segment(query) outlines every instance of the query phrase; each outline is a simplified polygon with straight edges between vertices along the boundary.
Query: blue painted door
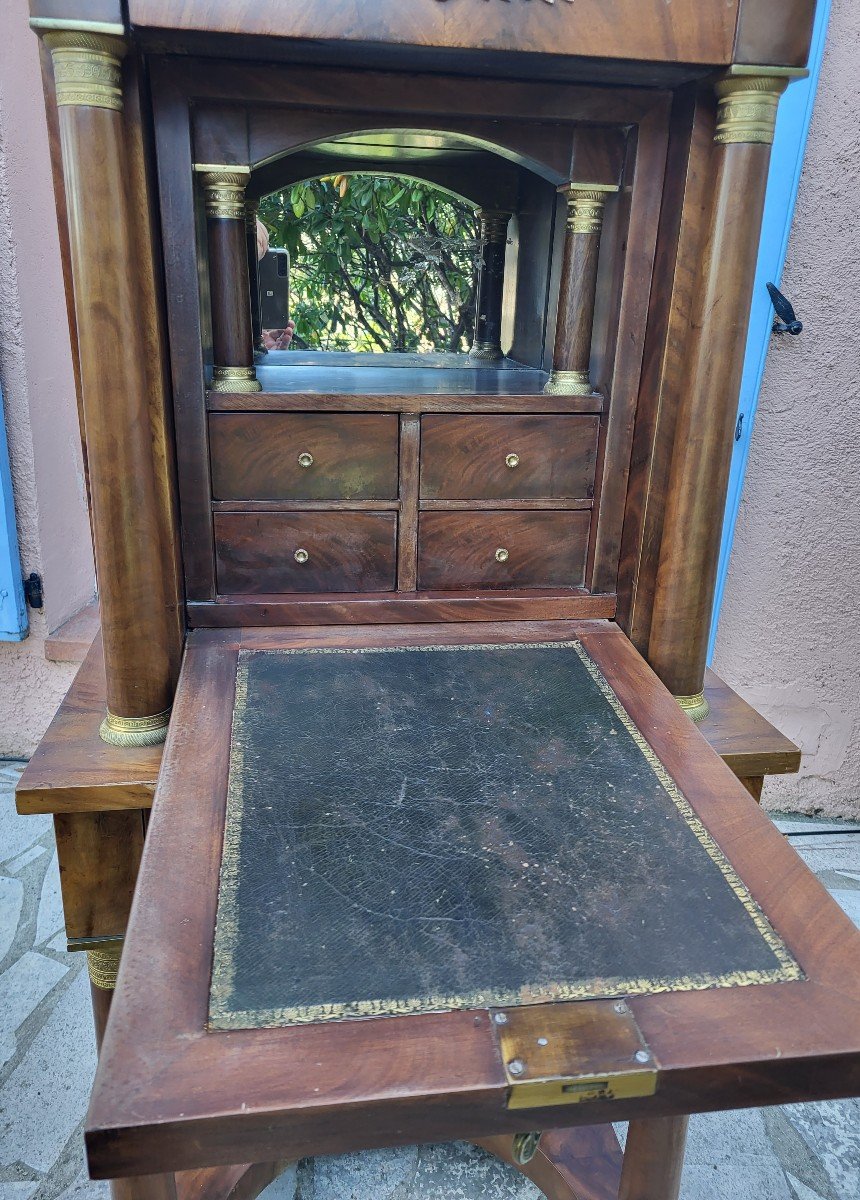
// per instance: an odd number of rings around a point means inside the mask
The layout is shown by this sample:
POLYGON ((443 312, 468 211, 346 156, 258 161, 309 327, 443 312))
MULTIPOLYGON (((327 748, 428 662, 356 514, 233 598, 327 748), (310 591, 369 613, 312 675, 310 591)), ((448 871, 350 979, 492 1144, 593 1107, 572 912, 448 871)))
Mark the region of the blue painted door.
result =
POLYGON ((0 640, 19 641, 26 637, 28 630, 28 619, 22 584, 11 477, 3 412, 2 393, 0 393, 0 640))
POLYGON ((810 77, 791 83, 780 102, 771 159, 739 403, 738 416, 724 521, 709 645, 709 663, 712 655, 749 452, 750 442, 768 348, 772 337, 773 309, 766 287, 767 282, 780 283, 794 211, 803 158, 823 54, 831 0, 818 0, 809 64, 810 77))

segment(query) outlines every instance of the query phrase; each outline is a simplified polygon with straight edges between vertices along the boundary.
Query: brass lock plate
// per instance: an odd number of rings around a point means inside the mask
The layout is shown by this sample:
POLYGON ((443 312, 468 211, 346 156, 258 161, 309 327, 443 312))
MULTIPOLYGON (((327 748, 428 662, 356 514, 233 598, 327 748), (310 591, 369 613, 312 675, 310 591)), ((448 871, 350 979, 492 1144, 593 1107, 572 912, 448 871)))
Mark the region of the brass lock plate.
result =
POLYGON ((659 1069, 626 1001, 619 999, 546 1004, 493 1010, 490 1018, 509 1086, 508 1109, 540 1108, 593 1101, 641 1097, 655 1094, 659 1069))

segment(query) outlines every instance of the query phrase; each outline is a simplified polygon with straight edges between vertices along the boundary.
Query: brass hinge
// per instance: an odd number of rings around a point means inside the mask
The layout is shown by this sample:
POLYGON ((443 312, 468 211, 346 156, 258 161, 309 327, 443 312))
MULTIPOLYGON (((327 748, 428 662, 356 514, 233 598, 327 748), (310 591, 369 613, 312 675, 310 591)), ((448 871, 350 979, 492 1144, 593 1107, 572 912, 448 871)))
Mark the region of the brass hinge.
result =
POLYGON ((534 1108, 648 1096, 656 1092, 659 1068, 626 1002, 620 1000, 554 1003, 492 1011, 491 1019, 509 1087, 508 1109, 534 1108))

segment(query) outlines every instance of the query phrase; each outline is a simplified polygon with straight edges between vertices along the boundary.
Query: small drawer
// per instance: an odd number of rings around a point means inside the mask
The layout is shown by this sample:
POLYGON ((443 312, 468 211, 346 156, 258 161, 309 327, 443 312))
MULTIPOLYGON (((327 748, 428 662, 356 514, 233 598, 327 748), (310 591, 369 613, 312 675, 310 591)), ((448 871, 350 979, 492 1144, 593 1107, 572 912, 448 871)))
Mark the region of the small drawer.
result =
POLYGON ((246 499, 282 499, 334 500, 395 499, 398 494, 398 416, 389 414, 227 413, 214 413, 208 418, 213 497, 217 500, 246 499))
POLYGON ((220 594, 256 594, 294 592, 372 592, 393 590, 395 582, 397 516, 393 513, 218 513, 214 517, 217 581, 220 594))
POLYGON ((430 512, 420 514, 418 546, 418 567, 419 587, 428 590, 453 590, 467 588, 526 588, 575 587, 583 584, 590 520, 590 511, 484 511, 430 512))
POLYGON ((420 492, 424 499, 490 499, 587 498, 593 494, 599 418, 591 415, 429 415, 422 418, 420 492))

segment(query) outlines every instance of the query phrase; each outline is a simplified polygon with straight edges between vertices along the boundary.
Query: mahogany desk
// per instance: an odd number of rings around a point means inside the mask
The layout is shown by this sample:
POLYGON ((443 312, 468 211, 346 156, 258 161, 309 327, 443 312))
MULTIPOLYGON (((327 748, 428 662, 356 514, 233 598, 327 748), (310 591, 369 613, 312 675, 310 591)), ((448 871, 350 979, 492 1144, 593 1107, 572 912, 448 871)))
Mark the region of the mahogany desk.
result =
POLYGON ((762 0, 555 0, 310 0, 287 8, 258 0, 32 0, 33 27, 42 38, 47 110, 88 467, 102 634, 20 783, 19 810, 55 813, 69 944, 88 953, 101 1060, 86 1133, 93 1174, 112 1179, 116 1200, 250 1200, 295 1155, 436 1138, 472 1137, 531 1176, 551 1200, 675 1200, 689 1112, 853 1094, 859 1090, 858 935, 756 806, 764 775, 798 769, 799 751, 706 669, 706 645, 759 228, 778 98, 806 63, 813 10, 809 0, 789 0, 778 12, 762 0), (254 226, 261 197, 331 171, 362 173, 383 168, 452 192, 477 215, 475 330, 469 350, 448 354, 330 355, 262 352, 254 226), (299 857, 321 862, 313 880, 281 867, 266 887, 267 852, 246 841, 269 830, 276 860, 295 852, 282 838, 303 801, 283 756, 304 722, 310 785, 354 826, 375 775, 390 804, 394 752, 420 777, 418 727, 396 716, 422 706, 443 785, 422 807, 407 786, 390 830, 405 829, 392 881, 417 888, 409 920, 433 892, 414 822, 435 814, 424 840, 447 865, 451 898, 479 914, 496 904, 479 951, 428 924, 437 942, 401 942, 354 908, 385 871, 353 873, 343 901, 350 947, 373 934, 372 979, 322 942, 334 920, 318 887, 337 885, 330 831, 299 857), (289 684, 304 652, 352 649, 354 660, 331 654, 315 685, 375 695, 389 727, 355 699, 355 726, 336 725, 338 744, 368 738, 334 774, 352 785, 351 808, 331 797, 322 695, 289 684), (504 840, 474 816, 494 788, 517 834, 504 840), (274 810, 240 768, 244 748, 265 767, 274 810), (447 654, 468 665, 443 706, 437 689, 447 654), (241 723, 269 707, 282 744, 241 723), (611 1121, 631 1120, 623 1169, 611 1121), (299 880, 315 898, 306 911, 289 889, 299 880), (445 858, 446 829, 468 870, 445 858), (289 993, 273 969, 296 963, 289 993), (320 954, 307 956, 316 915, 320 954), (408 662, 414 690, 397 682, 408 662))

